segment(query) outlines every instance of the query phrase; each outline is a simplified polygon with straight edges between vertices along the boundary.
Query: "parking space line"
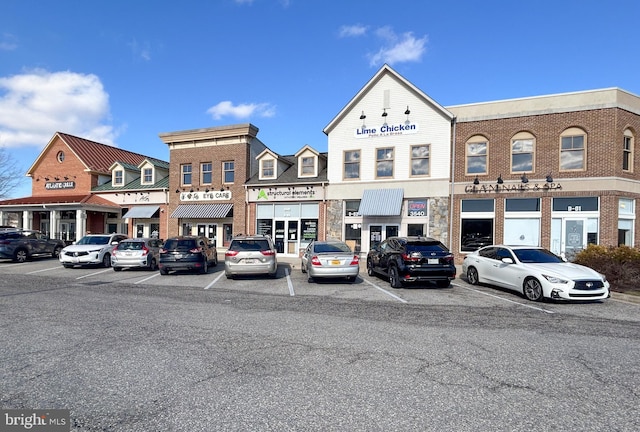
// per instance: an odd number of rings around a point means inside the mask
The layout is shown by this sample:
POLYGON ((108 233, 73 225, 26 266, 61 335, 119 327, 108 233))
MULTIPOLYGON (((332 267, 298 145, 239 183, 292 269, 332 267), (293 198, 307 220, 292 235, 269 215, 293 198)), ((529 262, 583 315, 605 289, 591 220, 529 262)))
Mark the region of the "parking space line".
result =
POLYGON ((160 274, 161 273, 157 272, 152 275, 145 278, 134 283, 135 284, 139 284, 147 281, 160 275, 160 274))
POLYGON ((220 272, 220 273, 212 282, 207 285, 204 289, 207 290, 210 288, 223 276, 224 272, 220 272))
POLYGON ((289 290, 290 296, 295 296, 295 294, 293 286, 288 269, 285 268, 285 273, 289 290))
POLYGON ((364 278, 362 278, 363 281, 370 285, 386 294, 403 303, 408 303, 408 301, 380 287, 364 278))
POLYGON ((76 278, 76 280, 82 279, 88 277, 89 277, 103 273, 110 271, 113 271, 110 269, 111 268, 107 269, 97 272, 81 276, 76 278))
POLYGON ((42 272, 54 270, 62 268, 61 266, 57 266, 57 267, 42 269, 29 272, 25 273, 28 274, 34 274, 42 272))
POLYGON ((541 308, 537 307, 511 300, 495 295, 488 293, 472 288, 453 283, 452 285, 471 291, 491 297, 507 302, 516 304, 517 305, 529 308, 543 312, 549 314, 554 314, 555 312, 541 308))

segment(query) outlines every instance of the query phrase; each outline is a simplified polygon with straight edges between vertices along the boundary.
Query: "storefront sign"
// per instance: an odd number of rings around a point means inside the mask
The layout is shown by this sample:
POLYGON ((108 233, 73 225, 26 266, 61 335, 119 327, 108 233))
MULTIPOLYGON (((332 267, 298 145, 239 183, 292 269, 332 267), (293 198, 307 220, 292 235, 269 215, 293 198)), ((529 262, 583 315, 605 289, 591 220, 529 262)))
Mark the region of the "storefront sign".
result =
POLYGON ((203 201, 209 201, 232 200, 232 192, 228 190, 223 191, 199 192, 180 192, 180 201, 194 201, 198 202, 203 201))
POLYGON ((563 187, 558 183, 546 183, 542 184, 534 183, 522 183, 518 184, 503 184, 471 185, 465 186, 465 193, 489 193, 512 192, 532 192, 554 190, 559 190, 563 187))
POLYGON ((321 195, 321 191, 317 190, 312 187, 282 187, 280 188, 271 188, 249 189, 249 200, 258 202, 263 201, 293 201, 316 200, 322 199, 321 195))
POLYGON ((75 181, 61 181, 57 182, 46 182, 45 185, 45 189, 50 190, 71 189, 75 189, 75 181))
POLYGON ((406 124, 383 124, 382 126, 375 128, 368 128, 365 126, 356 129, 354 133, 355 138, 366 138, 388 136, 398 135, 415 134, 417 133, 419 129, 417 124, 412 123, 406 124))
POLYGON ((408 200, 408 217, 415 217, 426 216, 427 204, 426 200, 408 200))

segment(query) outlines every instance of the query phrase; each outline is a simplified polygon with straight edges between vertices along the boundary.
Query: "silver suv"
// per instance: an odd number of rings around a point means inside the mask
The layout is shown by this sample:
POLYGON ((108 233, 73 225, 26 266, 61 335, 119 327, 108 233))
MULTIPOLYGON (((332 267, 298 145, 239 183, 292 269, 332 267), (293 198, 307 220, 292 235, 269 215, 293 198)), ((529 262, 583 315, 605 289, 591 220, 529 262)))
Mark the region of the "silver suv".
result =
POLYGON ((57 258, 65 245, 63 241, 58 239, 53 239, 36 230, 27 230, 11 228, 3 228, 0 232, 0 258, 4 258, 11 259, 17 262, 23 262, 36 256, 47 256, 57 258))
POLYGON ((245 275, 266 274, 271 277, 275 277, 277 272, 277 260, 275 247, 271 238, 267 236, 257 235, 255 236, 238 236, 233 238, 225 254, 225 276, 228 278, 233 278, 237 275, 245 275))

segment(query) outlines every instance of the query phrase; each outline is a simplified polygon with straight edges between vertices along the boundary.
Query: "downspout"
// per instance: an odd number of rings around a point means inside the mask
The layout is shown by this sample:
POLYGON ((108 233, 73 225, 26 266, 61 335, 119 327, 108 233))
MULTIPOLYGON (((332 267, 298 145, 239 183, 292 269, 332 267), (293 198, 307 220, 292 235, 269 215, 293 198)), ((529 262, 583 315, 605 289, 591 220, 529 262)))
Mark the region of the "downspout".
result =
POLYGON ((450 221, 449 234, 449 244, 448 246, 450 250, 452 250, 453 244, 453 216, 454 206, 455 176, 456 142, 456 117, 453 117, 451 121, 452 129, 452 136, 451 165, 450 180, 451 178, 450 187, 450 200, 449 217, 450 221))

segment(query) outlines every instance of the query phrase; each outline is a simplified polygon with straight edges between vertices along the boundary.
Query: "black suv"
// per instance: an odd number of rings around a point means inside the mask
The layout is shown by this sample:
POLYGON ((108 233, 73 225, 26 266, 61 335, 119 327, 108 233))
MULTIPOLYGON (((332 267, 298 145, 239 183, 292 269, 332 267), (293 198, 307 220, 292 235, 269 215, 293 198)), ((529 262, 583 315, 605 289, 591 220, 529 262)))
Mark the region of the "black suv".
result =
POLYGON ((217 251, 214 245, 206 237, 188 236, 179 236, 167 239, 159 252, 159 261, 158 266, 161 274, 165 275, 174 270, 197 270, 203 274, 208 272, 209 265, 216 266, 218 262, 217 251))
POLYGON ((0 258, 6 258, 11 259, 17 262, 23 262, 35 256, 48 256, 57 258, 65 245, 62 240, 52 239, 36 230, 8 229, 3 228, 0 232, 0 258))
POLYGON ((388 276, 391 287, 400 289, 404 282, 413 282, 434 281, 438 287, 448 287, 457 274, 453 256, 444 244, 434 238, 412 236, 408 237, 389 237, 367 253, 367 271, 370 276, 377 274, 388 276))

